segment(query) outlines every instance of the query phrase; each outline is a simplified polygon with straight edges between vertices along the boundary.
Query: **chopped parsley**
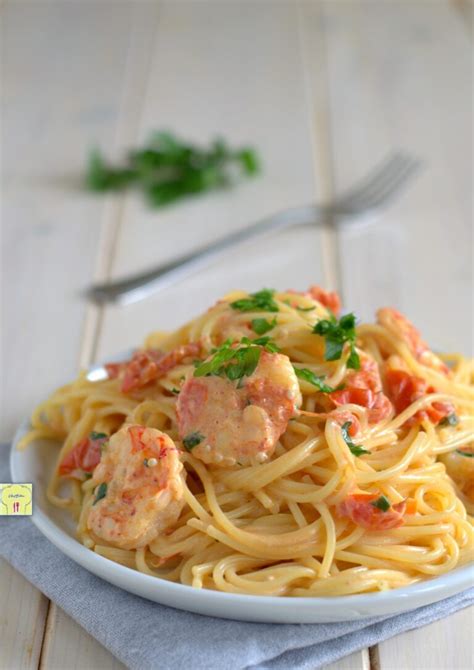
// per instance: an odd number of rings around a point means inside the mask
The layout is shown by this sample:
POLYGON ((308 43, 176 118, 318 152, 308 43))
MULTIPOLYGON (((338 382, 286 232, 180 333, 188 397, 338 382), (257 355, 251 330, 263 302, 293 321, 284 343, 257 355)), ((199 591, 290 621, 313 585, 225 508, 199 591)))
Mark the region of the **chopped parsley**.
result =
POLYGON ((351 436, 349 434, 349 430, 353 422, 348 421, 343 424, 341 428, 342 436, 349 449, 354 456, 360 456, 364 454, 370 454, 371 452, 367 450, 361 445, 355 445, 352 440, 351 436))
POLYGON ((107 439, 108 437, 108 435, 102 432, 98 432, 92 431, 89 435, 90 440, 94 440, 107 439))
POLYGON ((440 426, 454 426, 458 425, 459 421, 458 416, 454 413, 452 413, 442 419, 439 423, 440 426))
POLYGON ((96 491, 96 496, 94 500, 93 505, 94 505, 100 500, 106 497, 107 491, 107 487, 108 487, 107 483, 103 482, 104 483, 101 483, 96 491))
POLYGON ((295 366, 293 366, 297 377, 315 386, 320 391, 324 393, 331 393, 336 389, 324 383, 324 377, 315 375, 315 373, 308 369, 304 368, 298 368, 295 366))
POLYGON ((171 390, 171 392, 174 394, 179 394, 180 392, 180 390, 178 388, 174 387, 171 390))
POLYGON ((456 449, 456 453, 468 458, 474 458, 474 451, 464 451, 461 449, 456 449))
POLYGON ((391 505, 389 500, 383 495, 380 496, 380 497, 370 503, 372 506, 382 511, 382 512, 386 512, 390 509, 391 505))
POLYGON ((347 363, 347 368, 360 369, 360 360, 355 348, 356 333, 355 326, 355 315, 351 313, 345 315, 339 320, 333 315, 328 319, 318 321, 313 328, 313 333, 317 334, 325 338, 325 360, 332 361, 340 359, 342 355, 345 342, 350 344, 350 354, 347 363))
POLYGON ((296 310, 303 312, 307 312, 312 311, 317 308, 316 307, 316 306, 307 307, 305 308, 298 306, 296 306, 296 310))
POLYGON ((185 141, 171 133, 162 131, 154 133, 146 145, 130 152, 121 165, 110 165, 98 150, 91 152, 85 186, 96 192, 119 191, 129 188, 136 188, 143 192, 152 207, 162 207, 184 198, 217 189, 233 186, 240 176, 251 177, 260 171, 259 159, 255 151, 248 146, 233 150, 221 139, 217 139, 208 147, 201 147, 185 141))
POLYGON ((189 434, 183 438, 183 444, 186 450, 190 451, 196 446, 202 442, 205 438, 205 436, 198 432, 194 432, 189 434))
POLYGON ((238 310, 243 312, 256 311, 278 312, 279 310, 278 306, 274 299, 275 290, 271 289, 263 289, 260 291, 249 295, 248 297, 240 299, 230 303, 230 307, 235 310, 238 310))
POLYGON ((244 337, 239 344, 234 343, 230 340, 226 340, 220 347, 214 350, 212 358, 197 366, 194 372, 195 377, 214 375, 219 376, 226 376, 229 380, 234 381, 238 380, 239 384, 245 376, 249 377, 255 371, 260 359, 262 347, 269 352, 273 353, 279 350, 277 346, 271 341, 269 337, 262 337, 254 340, 244 337))
POLYGON ((267 319, 263 318, 257 318, 252 320, 251 325, 252 329, 255 333, 259 335, 263 335, 274 328, 277 324, 276 316, 272 321, 268 321, 267 319))

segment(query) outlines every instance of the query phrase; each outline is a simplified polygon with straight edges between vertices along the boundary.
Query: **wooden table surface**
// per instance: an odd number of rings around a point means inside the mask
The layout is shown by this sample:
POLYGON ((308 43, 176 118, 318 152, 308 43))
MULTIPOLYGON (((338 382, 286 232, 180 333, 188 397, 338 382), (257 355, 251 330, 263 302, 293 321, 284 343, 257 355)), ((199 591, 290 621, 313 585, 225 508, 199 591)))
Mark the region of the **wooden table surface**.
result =
MULTIPOLYGON (((176 327, 231 288, 303 287, 313 281, 341 291, 346 304, 365 320, 382 304, 395 304, 415 319, 428 340, 441 349, 469 351, 472 334, 468 304, 473 291, 470 235, 472 220, 472 4, 460 1, 359 1, 115 2, 13 1, 1 4, 3 64, 3 261, 4 369, 2 377, 6 397, 1 439, 10 440, 17 424, 48 391, 74 375, 78 367, 138 343, 149 330, 176 327), (285 207, 328 198, 356 180, 389 151, 403 148, 424 159, 427 168, 409 191, 386 211, 373 228, 336 231, 302 230, 234 251, 228 258, 147 301, 123 309, 88 306, 79 295, 89 282, 138 271, 285 207), (98 143, 115 157, 157 128, 171 128, 192 139, 207 140, 218 131, 235 144, 254 143, 264 158, 264 175, 232 192, 207 197, 158 212, 149 211, 136 196, 96 198, 82 191, 80 179, 89 146, 98 143)), ((9 616, 0 618, 0 668, 5 669, 120 668, 121 663, 4 562, 0 574, 0 603, 9 616)), ((330 667, 336 670, 460 670, 472 666, 472 610, 465 610, 445 620, 360 651, 330 667)))

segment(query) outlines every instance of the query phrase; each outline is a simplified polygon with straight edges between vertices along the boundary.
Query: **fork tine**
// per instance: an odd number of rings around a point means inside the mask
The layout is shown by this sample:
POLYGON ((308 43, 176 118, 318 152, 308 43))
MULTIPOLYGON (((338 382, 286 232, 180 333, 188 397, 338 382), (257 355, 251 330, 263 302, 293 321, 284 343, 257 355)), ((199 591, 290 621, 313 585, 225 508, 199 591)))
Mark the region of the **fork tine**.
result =
POLYGON ((357 198, 386 178, 387 174, 390 174, 393 169, 397 167, 403 155, 397 152, 389 155, 374 168, 372 169, 370 173, 348 190, 341 194, 341 196, 337 198, 337 204, 347 203, 355 198, 357 198))
POLYGON ((382 203, 391 195, 392 191, 399 191, 399 181, 405 183, 408 178, 420 166, 420 162, 406 154, 397 153, 388 158, 378 170, 372 172, 372 176, 365 180, 362 185, 355 189, 353 189, 335 203, 337 210, 342 213, 353 214, 363 210, 370 209, 382 203))
POLYGON ((417 161, 412 161, 411 163, 406 165, 405 169, 399 172, 393 179, 391 183, 386 185, 386 188, 381 190, 378 194, 374 194, 371 200, 366 203, 367 210, 370 210, 387 203, 392 200, 411 179, 413 175, 421 169, 421 162, 417 161))

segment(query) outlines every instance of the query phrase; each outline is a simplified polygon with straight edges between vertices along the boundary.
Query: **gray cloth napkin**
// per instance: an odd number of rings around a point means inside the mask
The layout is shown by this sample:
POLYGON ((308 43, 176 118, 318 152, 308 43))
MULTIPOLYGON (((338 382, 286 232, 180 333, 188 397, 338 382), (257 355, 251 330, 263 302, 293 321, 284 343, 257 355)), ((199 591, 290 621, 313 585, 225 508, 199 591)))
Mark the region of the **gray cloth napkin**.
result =
MULTIPOLYGON (((382 617, 341 623, 286 625, 248 623, 207 617, 169 608, 127 593, 90 573, 65 556, 40 534, 29 518, 0 517, 0 554, 32 583, 66 612, 132 670, 179 670, 183 667, 190 667, 194 670, 242 670, 246 668, 265 670, 316 669, 356 651, 401 633, 433 622, 473 603, 474 588, 438 603, 390 618, 382 617)), ((8 464, 8 447, 3 445, 0 449, 0 483, 11 482, 8 464)))

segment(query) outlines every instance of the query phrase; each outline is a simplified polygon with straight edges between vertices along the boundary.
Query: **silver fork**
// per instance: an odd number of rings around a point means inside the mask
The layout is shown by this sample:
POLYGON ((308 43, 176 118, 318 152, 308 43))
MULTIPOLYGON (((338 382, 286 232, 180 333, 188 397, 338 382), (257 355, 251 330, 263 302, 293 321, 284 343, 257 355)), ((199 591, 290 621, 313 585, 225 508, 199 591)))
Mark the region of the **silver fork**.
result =
POLYGON ((87 290, 86 295, 96 303, 128 304, 145 298, 206 266, 211 259, 219 257, 224 251, 255 237, 298 225, 331 225, 342 220, 349 224, 362 216, 374 212, 390 202, 419 170, 422 164, 418 159, 401 152, 396 152, 388 157, 354 187, 330 203, 319 205, 313 204, 287 209, 266 218, 250 226, 222 238, 215 242, 148 271, 117 281, 94 285, 87 290))

